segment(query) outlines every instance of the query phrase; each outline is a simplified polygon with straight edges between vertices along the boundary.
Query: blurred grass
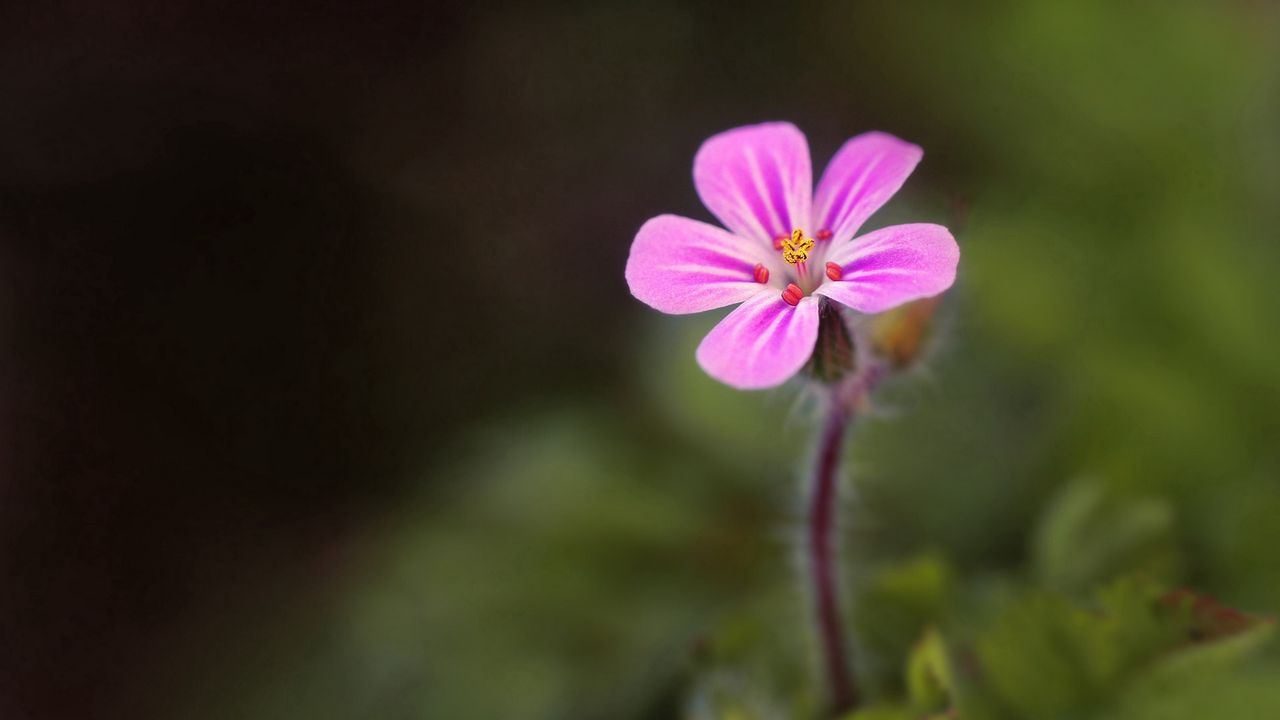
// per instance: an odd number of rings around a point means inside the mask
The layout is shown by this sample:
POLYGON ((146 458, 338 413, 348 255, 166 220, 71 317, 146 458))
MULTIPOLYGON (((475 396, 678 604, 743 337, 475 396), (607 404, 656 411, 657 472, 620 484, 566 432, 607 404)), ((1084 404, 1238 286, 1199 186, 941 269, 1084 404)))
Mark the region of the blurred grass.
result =
MULTIPOLYGON (((923 143, 928 154, 919 175, 878 223, 906 216, 956 225, 964 253, 928 366, 886 388, 879 410, 859 428, 849 467, 859 497, 848 531, 863 667, 887 718, 907 691, 901 672, 916 640, 931 626, 975 649, 982 669, 961 701, 963 717, 1269 717, 1280 712, 1275 653, 1165 680, 1130 681, 1169 639, 1132 595, 1091 606, 1100 588, 1136 575, 1160 589, 1185 584, 1252 612, 1280 612, 1280 354, 1277 136, 1279 120, 1275 7, 1257 3, 922 3, 863 7, 835 3, 805 14, 815 30, 786 68, 848 83, 849 95, 798 109, 783 90, 755 100, 753 112, 816 122, 815 147, 832 147, 841 140, 818 115, 864 105, 860 122, 902 119, 888 129, 923 143), (968 211, 947 213, 947 193, 959 195, 968 211)), ((790 588, 797 460, 805 456, 806 405, 789 391, 736 394, 701 375, 691 350, 714 318, 657 318, 639 306, 612 321, 634 335, 614 388, 569 398, 525 401, 461 430, 448 455, 422 471, 450 482, 407 501, 361 540, 357 565, 312 613, 281 613, 279 631, 236 638, 207 664, 221 682, 169 698, 184 717, 570 718, 676 716, 715 717, 788 717, 813 708, 803 597, 790 588), (270 645, 274 664, 242 663, 270 645)), ((676 85, 694 54, 671 53, 656 72, 607 76, 644 87, 655 125, 682 120, 676 85)), ((615 8, 592 11, 588 26, 645 53, 644 32, 663 36, 660 10, 632 33, 615 8)), ((550 124, 584 98, 567 92, 530 97, 550 124)), ((570 72, 591 47, 539 58, 539 74, 570 72)), ((704 104, 710 130, 761 118, 704 104)), ((680 47, 700 46, 704 18, 682 16, 680 47)), ((688 184, 683 158, 660 173, 672 186, 688 184)))

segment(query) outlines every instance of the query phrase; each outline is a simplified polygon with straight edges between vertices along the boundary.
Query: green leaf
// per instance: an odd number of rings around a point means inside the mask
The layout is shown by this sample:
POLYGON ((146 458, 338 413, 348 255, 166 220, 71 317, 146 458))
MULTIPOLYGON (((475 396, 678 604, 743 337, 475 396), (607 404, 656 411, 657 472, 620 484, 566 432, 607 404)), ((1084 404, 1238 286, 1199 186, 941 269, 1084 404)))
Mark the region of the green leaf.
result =
POLYGON ((945 644, 941 634, 936 628, 930 627, 925 633, 910 655, 907 666, 906 677, 908 696, 912 708, 920 713, 946 710, 950 702, 953 685, 945 644))
MULTIPOLYGON (((976 683, 975 693, 988 704, 1009 709, 1012 717, 1051 718, 1065 716, 1104 704, 1131 671, 1159 653, 1174 647, 1181 639, 1181 629, 1156 610, 1159 588, 1140 580, 1124 580, 1101 590, 1089 608, 1078 607, 1059 594, 1032 593, 1013 603, 979 639, 975 647, 978 670, 971 678, 976 683)), ((965 710, 966 693, 959 693, 962 716, 965 710)))
POLYGON ((882 569, 856 596, 853 612, 853 626, 860 650, 861 674, 863 685, 878 692, 899 691, 902 683, 901 673, 915 644, 926 628, 936 624, 941 619, 950 589, 954 583, 953 573, 941 558, 926 554, 905 564, 882 569))
POLYGON ((908 708, 896 705, 875 705, 858 710, 844 717, 844 720, 918 720, 919 716, 908 708))
POLYGON ((1131 497, 1109 488, 1097 479, 1085 478, 1066 485, 1050 503, 1041 520, 1032 543, 1033 566, 1039 579, 1048 588, 1079 594, 1118 577, 1138 572, 1164 580, 1172 580, 1178 575, 1181 561, 1176 545, 1173 506, 1165 499, 1150 497, 1131 497))

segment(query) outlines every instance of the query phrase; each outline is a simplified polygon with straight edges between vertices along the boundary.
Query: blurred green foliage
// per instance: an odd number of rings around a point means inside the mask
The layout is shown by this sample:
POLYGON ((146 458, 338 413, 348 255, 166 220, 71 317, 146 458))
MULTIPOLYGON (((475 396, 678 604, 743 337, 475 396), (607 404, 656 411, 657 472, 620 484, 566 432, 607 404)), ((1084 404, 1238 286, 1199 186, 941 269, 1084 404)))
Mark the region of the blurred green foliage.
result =
MULTIPOLYGON (((844 77, 882 117, 909 118, 895 130, 929 151, 918 177, 877 223, 908 217, 952 223, 962 243, 961 282, 949 295, 928 362, 885 387, 876 410, 856 430, 845 554, 859 665, 872 703, 857 720, 931 717, 955 708, 960 718, 1259 718, 1280 716, 1280 662, 1265 621, 1228 634, 1194 636, 1191 620, 1158 602, 1168 590, 1185 585, 1262 616, 1280 610, 1280 368, 1278 215, 1280 105, 1273 8, 1256 3, 953 3, 940 1, 859 8, 836 3, 814 11, 808 71, 844 77), (963 211, 944 209, 945 188, 961 194, 963 211)), ((622 322, 636 337, 620 386, 607 394, 524 403, 460 434, 453 457, 424 470, 452 482, 404 505, 361 541, 343 583, 310 612, 283 614, 272 630, 228 641, 208 662, 234 680, 174 697, 183 717, 431 718, 808 717, 819 707, 804 597, 796 587, 797 462, 806 456, 807 403, 791 389, 748 395, 720 387, 697 370, 691 351, 714 318, 659 318, 639 308, 622 322), (241 662, 261 643, 279 648, 265 667, 241 662)), ((669 167, 670 183, 687 183, 685 165, 669 167)), ((663 74, 648 91, 659 96, 675 76, 663 74)))

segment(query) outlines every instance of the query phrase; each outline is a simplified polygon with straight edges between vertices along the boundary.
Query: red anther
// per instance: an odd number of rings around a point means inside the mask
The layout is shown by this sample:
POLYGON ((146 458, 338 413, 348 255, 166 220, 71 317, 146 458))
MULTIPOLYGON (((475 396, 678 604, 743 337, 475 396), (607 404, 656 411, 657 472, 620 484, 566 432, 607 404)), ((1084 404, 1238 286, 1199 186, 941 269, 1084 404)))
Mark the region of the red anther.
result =
POLYGON ((781 296, 784 301, 793 306, 797 306, 804 293, 798 286, 791 282, 781 296))
POLYGON ((831 239, 833 235, 832 231, 824 228, 818 231, 815 236, 817 240, 823 241, 831 239))
POLYGON ((826 275, 830 280, 837 281, 842 279, 843 273, 841 266, 833 262, 827 262, 825 267, 826 275))
POLYGON ((769 270, 762 264, 757 263, 755 266, 753 273, 753 277, 756 282, 762 284, 767 283, 770 276, 769 270))
POLYGON ((781 251, 783 247, 783 242, 789 240, 791 236, 787 236, 778 236, 773 239, 773 246, 775 250, 781 251))

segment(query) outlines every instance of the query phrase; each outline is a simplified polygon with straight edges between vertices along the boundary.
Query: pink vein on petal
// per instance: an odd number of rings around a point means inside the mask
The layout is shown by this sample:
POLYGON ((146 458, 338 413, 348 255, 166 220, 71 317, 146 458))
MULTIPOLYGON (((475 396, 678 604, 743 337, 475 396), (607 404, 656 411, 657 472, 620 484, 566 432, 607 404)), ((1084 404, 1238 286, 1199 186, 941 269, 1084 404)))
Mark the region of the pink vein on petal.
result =
POLYGON ((742 389, 757 389, 775 386, 784 382, 800 370, 811 355, 818 333, 818 298, 804 297, 796 307, 784 302, 776 290, 768 290, 756 295, 725 317, 704 339, 697 351, 697 359, 706 372, 721 382, 742 389))
POLYGON ((907 224, 887 227, 865 235, 834 249, 828 260, 840 266, 843 274, 840 281, 825 281, 815 292, 861 312, 876 313, 915 299, 936 295, 948 289, 954 282, 959 256, 959 249, 949 231, 942 226, 930 224, 907 224))
POLYGON ((820 210, 815 216, 819 229, 830 229, 834 236, 834 244, 845 242, 852 238, 864 222, 899 190, 924 155, 922 149, 883 132, 869 132, 855 137, 846 142, 833 158, 825 170, 816 190, 815 203, 820 210))
POLYGON ((714 136, 706 141, 699 150, 694 163, 694 182, 699 195, 708 209, 732 231, 771 247, 773 238, 791 233, 792 228, 806 224, 812 201, 812 172, 807 143, 802 133, 790 123, 766 123, 733 129, 714 136))
POLYGON ((762 290, 763 286, 754 280, 754 267, 762 263, 779 281, 782 276, 778 261, 757 244, 709 224, 675 215, 663 215, 648 220, 636 234, 624 274, 633 295, 650 306, 667 313, 680 314, 700 312, 744 301, 762 290))

